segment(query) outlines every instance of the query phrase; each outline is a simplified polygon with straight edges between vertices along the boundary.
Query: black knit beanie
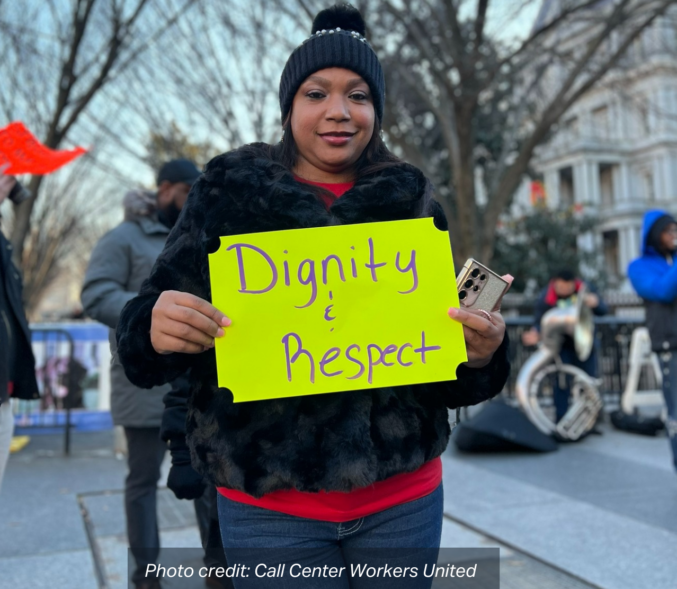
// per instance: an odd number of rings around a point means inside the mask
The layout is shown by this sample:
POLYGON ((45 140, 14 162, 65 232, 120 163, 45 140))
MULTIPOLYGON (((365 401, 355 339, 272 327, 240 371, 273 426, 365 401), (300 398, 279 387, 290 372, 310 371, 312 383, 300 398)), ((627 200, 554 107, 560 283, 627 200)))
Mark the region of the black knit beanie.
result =
POLYGON ((313 22, 312 35, 293 51, 286 64, 280 80, 279 96, 281 112, 281 119, 283 124, 290 110, 295 94, 302 83, 313 73, 326 68, 337 67, 348 69, 360 75, 368 84, 372 93, 376 117, 382 121, 385 97, 385 83, 383 71, 377 56, 365 38, 366 26, 359 11, 348 4, 340 4, 324 10, 318 13, 313 22))
POLYGON ((661 252, 661 235, 666 228, 671 224, 677 224, 677 222, 670 214, 666 214, 659 217, 653 224, 646 238, 646 245, 653 247, 656 251, 661 252))

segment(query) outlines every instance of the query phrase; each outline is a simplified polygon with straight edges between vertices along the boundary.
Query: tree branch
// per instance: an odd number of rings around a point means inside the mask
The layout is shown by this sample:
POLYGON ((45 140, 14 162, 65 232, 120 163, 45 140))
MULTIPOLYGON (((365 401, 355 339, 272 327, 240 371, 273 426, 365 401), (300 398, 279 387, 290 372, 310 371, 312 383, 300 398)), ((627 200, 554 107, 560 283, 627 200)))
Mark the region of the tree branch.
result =
MULTIPOLYGON (((541 143, 550 129, 570 107, 595 85, 622 57, 635 39, 660 16, 665 12, 674 0, 664 0, 660 6, 640 25, 635 28, 613 54, 607 59, 567 98, 560 94, 545 108, 540 120, 536 127, 522 147, 514 163, 507 169, 494 193, 490 195, 489 204, 485 212, 484 222, 486 231, 493 231, 500 215, 507 205, 514 192, 517 188, 537 146, 541 143)), ((602 40, 600 35, 592 44, 573 70, 580 74, 591 57, 590 47, 599 47, 602 40)), ((572 86, 576 79, 570 75, 565 84, 572 86)), ((609 31, 608 22, 604 30, 609 31)))
POLYGON ((98 74, 85 91, 74 101, 76 105, 71 112, 66 122, 59 128, 55 135, 58 144, 65 136, 92 99, 105 84, 122 48, 132 32, 132 28, 148 0, 139 0, 133 13, 126 21, 121 21, 119 13, 115 13, 112 24, 112 30, 105 61, 98 74))
POLYGON ((559 15, 543 26, 535 31, 526 39, 522 43, 515 51, 506 55, 503 59, 499 61, 496 67, 499 69, 505 64, 513 61, 519 56, 532 46, 540 39, 550 32, 561 26, 567 19, 576 14, 595 7, 595 5, 599 4, 599 0, 588 0, 579 5, 574 5, 561 11, 559 15))
POLYGON ((74 70, 79 51, 95 0, 77 0, 73 13, 73 20, 71 40, 68 52, 68 56, 62 67, 59 81, 56 104, 46 137, 45 144, 49 147, 56 147, 60 141, 57 131, 62 114, 67 106, 70 95, 77 79, 74 70))
POLYGON ((474 50, 476 57, 479 53, 479 50, 484 41, 484 31, 486 19, 486 15, 489 3, 489 0, 478 0, 477 12, 475 21, 474 32, 475 36, 474 41, 474 50))

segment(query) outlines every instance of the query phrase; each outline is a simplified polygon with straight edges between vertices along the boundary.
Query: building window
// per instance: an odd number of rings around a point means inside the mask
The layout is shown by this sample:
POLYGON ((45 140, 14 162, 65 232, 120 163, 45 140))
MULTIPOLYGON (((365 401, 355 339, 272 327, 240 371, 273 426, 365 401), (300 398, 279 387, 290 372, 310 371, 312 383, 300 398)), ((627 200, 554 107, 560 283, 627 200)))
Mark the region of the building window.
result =
POLYGON ((559 188, 560 206, 567 208, 573 207, 574 203, 573 172, 572 167, 566 167, 559 170, 559 188))
POLYGON ((643 195, 646 201, 650 203, 656 201, 655 195, 654 178, 653 173, 649 171, 645 171, 642 175, 642 183, 643 195))
POLYGON ((617 167, 616 165, 605 163, 600 163, 599 168, 600 198, 602 207, 611 207, 615 201, 614 188, 614 172, 617 167))
POLYGON ((605 269, 610 279, 617 280, 619 276, 619 235, 617 230, 603 232, 603 252, 605 269))
POLYGON ((606 105, 601 107, 597 108, 592 111, 592 115, 593 137, 600 139, 609 139, 609 109, 606 105))
POLYGON ((567 119, 563 122, 564 133, 563 133, 567 141, 572 141, 578 138, 579 132, 578 117, 574 116, 567 119))
POLYGON ((636 131, 638 137, 647 137, 651 132, 650 107, 648 97, 641 95, 635 96, 635 110, 636 114, 635 118, 636 122, 636 131))

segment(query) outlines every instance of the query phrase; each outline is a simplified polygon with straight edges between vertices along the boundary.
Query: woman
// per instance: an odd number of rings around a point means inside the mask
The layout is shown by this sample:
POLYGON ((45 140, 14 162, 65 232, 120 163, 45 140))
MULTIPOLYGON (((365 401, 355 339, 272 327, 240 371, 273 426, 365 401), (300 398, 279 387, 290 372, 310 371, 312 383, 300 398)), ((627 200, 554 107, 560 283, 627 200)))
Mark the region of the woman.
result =
MULTIPOLYGON (((450 310, 452 318, 463 323, 470 362, 459 368, 457 381, 234 404, 230 392, 217 387, 213 338, 224 337, 231 320, 210 304, 207 255, 218 247, 218 236, 331 225, 435 217, 437 224, 446 224, 440 208, 431 197, 431 184, 419 170, 398 160, 387 150, 380 135, 384 103, 384 79, 380 63, 364 37, 365 27, 359 12, 346 4, 320 12, 313 23, 313 35, 292 53, 281 77, 280 100, 284 137, 279 145, 253 144, 215 158, 193 188, 187 204, 148 282, 123 311, 118 328, 118 353, 131 381, 147 387, 171 380, 191 367, 192 396, 187 428, 194 466, 218 486, 221 528, 228 561, 236 563, 235 549, 293 548, 295 562, 347 565, 360 562, 366 548, 406 549, 402 563, 422 568, 431 555, 410 550, 439 548, 442 514, 441 455, 449 440, 448 409, 478 403, 499 393, 509 373, 504 322, 499 314, 450 310)), ((318 579, 255 578, 234 578, 236 587, 318 587, 318 579)), ((352 581, 350 587, 392 585, 395 579, 365 578, 352 581)), ((322 586, 348 588, 346 575, 322 578, 322 586)), ((407 578, 404 587, 429 587, 431 581, 419 573, 417 579, 407 578)))

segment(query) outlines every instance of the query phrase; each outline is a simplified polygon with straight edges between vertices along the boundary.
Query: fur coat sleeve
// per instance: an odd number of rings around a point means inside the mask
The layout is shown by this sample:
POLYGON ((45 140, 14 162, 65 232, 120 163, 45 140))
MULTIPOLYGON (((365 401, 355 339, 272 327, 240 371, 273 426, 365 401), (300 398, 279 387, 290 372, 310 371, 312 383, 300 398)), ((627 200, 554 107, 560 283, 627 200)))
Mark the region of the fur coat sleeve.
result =
POLYGON ((463 365, 459 366, 457 373, 457 380, 443 383, 438 383, 445 400, 445 405, 452 410, 459 407, 475 405, 494 397, 500 393, 507 382, 510 372, 510 363, 508 357, 509 338, 506 332, 502 343, 495 353, 490 363, 481 369, 473 369, 463 365))

